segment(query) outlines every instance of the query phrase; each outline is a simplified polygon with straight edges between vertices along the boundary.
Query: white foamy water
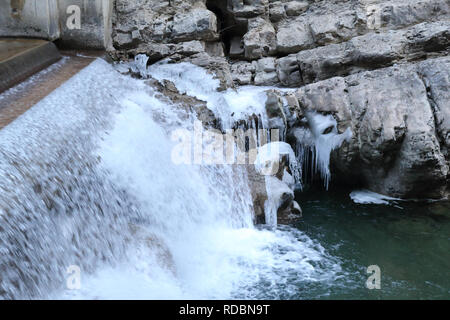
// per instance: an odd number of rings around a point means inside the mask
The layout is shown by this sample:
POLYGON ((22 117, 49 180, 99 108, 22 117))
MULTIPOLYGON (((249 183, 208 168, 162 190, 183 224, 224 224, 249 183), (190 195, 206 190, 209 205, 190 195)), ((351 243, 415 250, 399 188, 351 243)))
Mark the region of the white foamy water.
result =
MULTIPOLYGON (((329 284, 342 275, 339 261, 326 253, 322 246, 302 233, 286 227, 276 230, 259 230, 253 226, 253 209, 244 167, 227 165, 214 166, 176 165, 170 160, 173 144, 169 133, 178 128, 191 129, 196 116, 180 117, 178 107, 157 100, 154 90, 141 81, 120 74, 103 60, 98 59, 0 132, 0 188, 2 192, 0 199, 0 268, 2 275, 0 282, 0 296, 4 298, 139 299, 202 299, 298 297, 298 287, 313 283, 329 284), (66 289, 67 269, 71 264, 81 267, 81 290, 66 289)), ((200 79, 189 79, 193 88, 205 82, 200 79)), ((188 88, 180 79, 176 86, 188 88)), ((185 66, 180 66, 180 73, 186 72, 185 66)), ((205 98, 214 101, 205 91, 205 98)))

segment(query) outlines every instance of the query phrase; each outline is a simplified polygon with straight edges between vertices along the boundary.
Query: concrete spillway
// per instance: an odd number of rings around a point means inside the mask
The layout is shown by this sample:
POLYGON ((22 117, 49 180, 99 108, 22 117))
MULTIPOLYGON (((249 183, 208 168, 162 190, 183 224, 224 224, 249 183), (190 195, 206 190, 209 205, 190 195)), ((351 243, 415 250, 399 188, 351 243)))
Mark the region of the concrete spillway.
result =
POLYGON ((81 70, 88 65, 103 52, 94 52, 82 53, 71 51, 62 51, 60 54, 53 44, 42 40, 14 40, 0 40, 0 87, 4 90, 0 97, 0 130, 6 126, 56 89, 81 70))
POLYGON ((34 39, 0 39, 0 93, 24 80, 28 77, 57 61, 62 57, 53 43, 47 41, 34 39))

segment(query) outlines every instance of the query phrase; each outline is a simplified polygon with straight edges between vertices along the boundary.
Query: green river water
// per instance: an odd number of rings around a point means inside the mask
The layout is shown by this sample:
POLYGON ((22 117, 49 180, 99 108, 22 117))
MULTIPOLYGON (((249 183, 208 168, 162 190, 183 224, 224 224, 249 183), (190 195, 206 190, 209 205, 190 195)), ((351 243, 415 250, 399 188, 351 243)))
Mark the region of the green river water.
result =
POLYGON ((298 194, 297 199, 303 210, 303 218, 294 225, 311 238, 318 241, 330 254, 340 260, 344 276, 325 288, 321 283, 316 286, 310 284, 307 288, 299 288, 298 296, 288 298, 333 299, 450 299, 450 202, 393 202, 389 205, 364 205, 353 203, 349 196, 349 191, 309 192, 298 194), (368 290, 366 284, 369 275, 366 268, 371 265, 378 265, 381 271, 381 289, 368 290))

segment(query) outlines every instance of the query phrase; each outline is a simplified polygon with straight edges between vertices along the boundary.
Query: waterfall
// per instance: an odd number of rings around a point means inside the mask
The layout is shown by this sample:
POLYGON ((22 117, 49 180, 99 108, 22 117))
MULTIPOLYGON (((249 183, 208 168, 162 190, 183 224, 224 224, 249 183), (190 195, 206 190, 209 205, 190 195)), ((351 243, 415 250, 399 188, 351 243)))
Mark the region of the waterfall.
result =
MULTIPOLYGON (((342 272, 339 261, 325 252, 322 246, 302 233, 288 227, 269 229, 253 226, 253 209, 245 167, 237 165, 203 165, 175 164, 171 158, 175 142, 171 140, 171 131, 178 129, 192 130, 197 116, 180 111, 179 106, 160 99, 158 93, 143 81, 118 73, 115 68, 100 58, 92 63, 0 132, 0 273, 0 298, 141 299, 206 299, 249 298, 276 299, 296 296, 299 287, 318 282, 331 284, 342 272), (81 286, 75 290, 67 286, 69 266, 78 266, 81 271, 81 286)), ((230 111, 241 118, 248 110, 261 108, 259 89, 244 87, 242 96, 234 93, 216 93, 213 78, 187 70, 204 71, 192 65, 155 65, 148 72, 152 77, 162 79, 164 74, 170 74, 178 88, 198 97, 203 96, 213 111, 222 116, 222 124, 234 121, 230 111)))

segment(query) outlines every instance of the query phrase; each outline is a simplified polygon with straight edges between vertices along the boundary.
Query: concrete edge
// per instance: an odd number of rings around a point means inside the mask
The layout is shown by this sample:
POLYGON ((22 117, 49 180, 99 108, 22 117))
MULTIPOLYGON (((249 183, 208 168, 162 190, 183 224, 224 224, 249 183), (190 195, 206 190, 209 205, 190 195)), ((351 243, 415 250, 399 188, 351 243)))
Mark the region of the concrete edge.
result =
POLYGON ((55 45, 52 42, 48 42, 40 46, 35 47, 4 61, 0 62, 0 93, 1 93, 23 81, 34 74, 40 71, 61 59, 61 55, 55 45))

